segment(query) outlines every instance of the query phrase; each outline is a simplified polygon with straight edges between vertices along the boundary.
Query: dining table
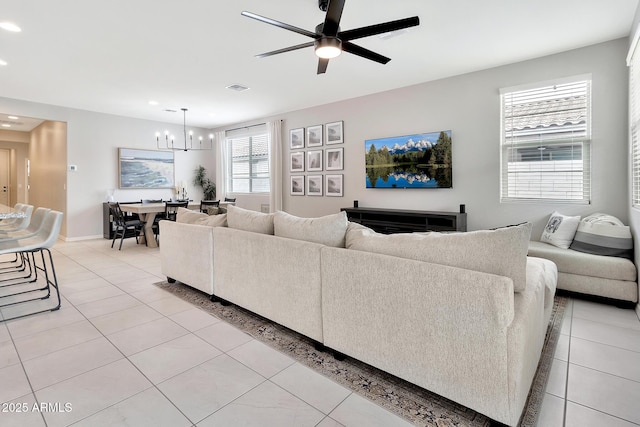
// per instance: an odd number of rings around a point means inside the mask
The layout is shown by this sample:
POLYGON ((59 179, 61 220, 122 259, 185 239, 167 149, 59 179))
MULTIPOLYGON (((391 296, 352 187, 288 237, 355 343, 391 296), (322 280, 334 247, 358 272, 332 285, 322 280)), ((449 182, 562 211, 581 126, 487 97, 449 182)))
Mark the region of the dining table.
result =
MULTIPOLYGON (((153 224, 157 213, 165 213, 165 203, 155 203, 121 203, 120 207, 123 212, 136 213, 144 223, 144 238, 139 240, 139 244, 145 244, 149 247, 158 247, 153 231, 153 224)), ((187 208, 194 210, 199 210, 200 206, 200 202, 190 202, 187 208)), ((229 203, 220 202, 221 206, 229 203)))

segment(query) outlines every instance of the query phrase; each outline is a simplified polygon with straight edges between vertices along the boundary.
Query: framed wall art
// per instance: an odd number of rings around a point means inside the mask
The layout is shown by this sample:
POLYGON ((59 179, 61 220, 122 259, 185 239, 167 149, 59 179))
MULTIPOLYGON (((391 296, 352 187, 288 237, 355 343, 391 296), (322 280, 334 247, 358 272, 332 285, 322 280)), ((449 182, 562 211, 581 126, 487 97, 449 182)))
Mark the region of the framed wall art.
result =
POLYGON ((322 150, 314 150, 312 151, 307 151, 307 171, 311 172, 314 171, 323 171, 323 154, 322 150))
POLYGON ((304 167, 304 163, 305 165, 304 159, 305 153, 301 151, 299 152, 294 152, 290 153, 290 172, 304 172, 305 168, 304 167))
POLYGON ((306 131, 307 141, 307 147, 311 147, 322 146, 323 142, 323 125, 317 125, 315 126, 307 127, 307 133, 306 131))
POLYGON ((325 175, 325 196, 342 197, 343 195, 343 177, 342 173, 337 175, 325 175))
POLYGON ((290 182, 290 195, 295 196, 305 196, 305 175, 296 175, 291 177, 290 182))
POLYGON ((323 196, 323 175, 308 175, 307 178, 307 185, 306 187, 308 196, 323 196))
POLYGON ((173 188, 175 184, 174 155, 174 151, 147 150, 141 149, 119 148, 118 153, 119 181, 119 188, 123 189, 146 188, 173 188))
POLYGON ((298 129, 294 129, 290 130, 290 148, 293 149, 297 149, 304 148, 304 141, 305 143, 304 134, 304 128, 296 128, 298 129))
POLYGON ((344 148, 340 148, 330 148, 332 149, 327 148, 325 151, 326 159, 325 166, 325 170, 329 171, 332 170, 344 170, 344 163, 343 158, 344 148))
POLYGON ((343 121, 336 121, 338 122, 327 123, 325 126, 326 141, 326 145, 339 144, 344 142, 343 129, 343 121))

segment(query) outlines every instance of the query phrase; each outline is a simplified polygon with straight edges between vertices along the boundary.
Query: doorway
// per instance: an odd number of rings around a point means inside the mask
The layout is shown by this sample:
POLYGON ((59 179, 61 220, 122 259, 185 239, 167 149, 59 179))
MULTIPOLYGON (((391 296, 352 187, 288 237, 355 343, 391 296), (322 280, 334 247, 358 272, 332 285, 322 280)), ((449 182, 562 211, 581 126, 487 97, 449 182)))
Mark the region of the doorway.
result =
POLYGON ((10 178, 11 174, 10 165, 10 150, 4 149, 0 149, 0 204, 7 206, 11 206, 10 187, 10 178))

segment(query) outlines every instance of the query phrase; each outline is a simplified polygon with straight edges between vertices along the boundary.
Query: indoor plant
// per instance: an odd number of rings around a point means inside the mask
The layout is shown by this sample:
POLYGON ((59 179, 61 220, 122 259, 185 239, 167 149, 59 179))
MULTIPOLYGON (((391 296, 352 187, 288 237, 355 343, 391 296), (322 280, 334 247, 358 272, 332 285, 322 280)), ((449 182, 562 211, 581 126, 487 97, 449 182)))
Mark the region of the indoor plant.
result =
POLYGON ((216 196, 216 187, 215 183, 206 177, 206 170, 203 166, 199 165, 195 170, 194 185, 202 187, 204 195, 204 200, 215 200, 216 196))

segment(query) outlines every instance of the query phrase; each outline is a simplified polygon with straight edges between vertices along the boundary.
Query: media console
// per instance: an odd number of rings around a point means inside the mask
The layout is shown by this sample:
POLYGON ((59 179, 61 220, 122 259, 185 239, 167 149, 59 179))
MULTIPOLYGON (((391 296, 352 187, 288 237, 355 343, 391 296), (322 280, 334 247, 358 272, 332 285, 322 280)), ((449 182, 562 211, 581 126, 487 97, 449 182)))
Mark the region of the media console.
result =
POLYGON ((374 230, 374 231, 387 234, 398 233, 433 231, 466 231, 467 226, 466 213, 452 212, 441 212, 410 210, 402 210, 358 207, 356 208, 342 208, 347 214, 349 221, 359 223, 374 230))

